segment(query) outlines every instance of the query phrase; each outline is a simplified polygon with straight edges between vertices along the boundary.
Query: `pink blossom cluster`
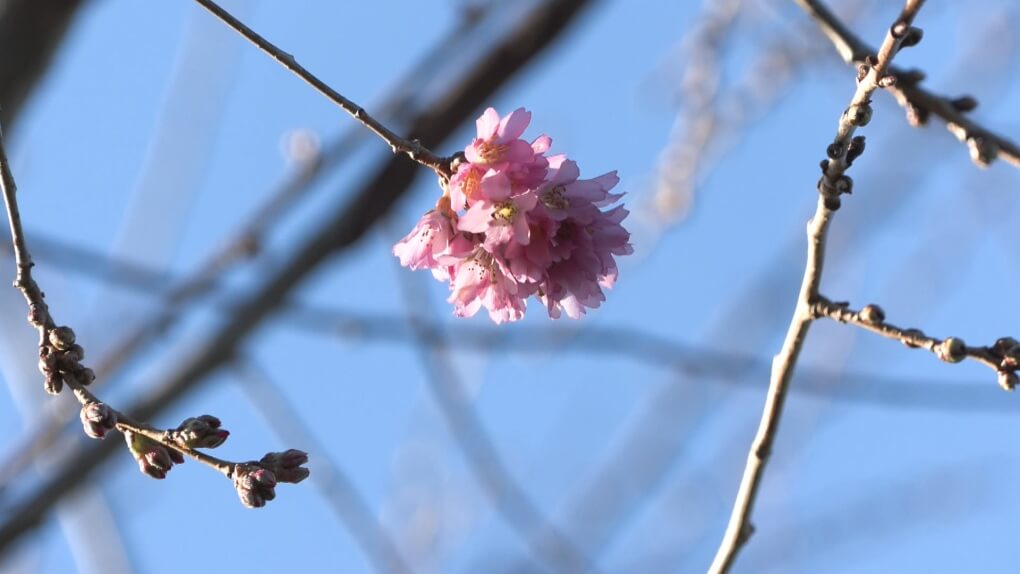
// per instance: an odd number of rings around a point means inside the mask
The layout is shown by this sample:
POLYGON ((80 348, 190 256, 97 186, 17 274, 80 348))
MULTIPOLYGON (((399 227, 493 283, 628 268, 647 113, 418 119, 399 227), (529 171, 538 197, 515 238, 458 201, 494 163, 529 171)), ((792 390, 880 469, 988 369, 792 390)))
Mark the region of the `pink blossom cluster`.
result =
POLYGON ((439 281, 449 281, 455 316, 472 316, 483 306, 496 324, 523 318, 527 298, 534 295, 555 319, 565 313, 576 320, 589 308, 597 308, 605 298, 602 288, 612 288, 618 273, 614 256, 631 254, 630 235, 621 224, 629 212, 621 205, 611 207, 624 195, 609 193, 619 181, 615 171, 590 179, 580 179, 579 166, 564 155, 546 156, 552 140, 543 134, 530 143, 520 138, 530 122, 531 114, 521 107, 503 118, 491 107, 476 121, 477 137, 464 150, 465 161, 458 164, 442 198, 393 249, 401 264, 413 270, 428 268, 439 281))

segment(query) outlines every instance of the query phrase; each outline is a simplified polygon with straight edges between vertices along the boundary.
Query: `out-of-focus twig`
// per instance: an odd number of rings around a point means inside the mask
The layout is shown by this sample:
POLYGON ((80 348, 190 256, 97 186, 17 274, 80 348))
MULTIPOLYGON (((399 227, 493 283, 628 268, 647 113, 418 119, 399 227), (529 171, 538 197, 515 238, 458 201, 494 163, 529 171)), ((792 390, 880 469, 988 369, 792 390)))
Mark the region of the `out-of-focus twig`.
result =
POLYGON ((556 572, 594 573, 598 571, 594 562, 566 535, 549 520, 513 476, 481 421, 449 355, 450 350, 444 334, 426 314, 429 307, 428 299, 420 287, 420 278, 401 272, 400 281, 416 344, 431 392, 450 428, 451 434, 463 453, 473 474, 486 490, 498 512, 526 543, 534 557, 556 572))
MULTIPOLYGON (((117 284, 124 284, 152 293, 160 293, 165 303, 151 315, 132 326, 97 361, 94 367, 99 383, 103 383, 118 369, 142 351, 184 317, 187 305, 214 291, 226 273, 235 265, 258 254, 270 230, 336 165, 370 136, 370 131, 358 128, 345 132, 308 158, 300 158, 296 170, 285 178, 235 235, 185 279, 178 279, 129 261, 101 257, 77 245, 56 241, 43 234, 33 234, 38 253, 59 264, 62 270, 105 274, 117 284)), ((382 120, 403 124, 414 109, 412 101, 418 94, 421 85, 433 74, 435 69, 456 50, 461 49, 492 6, 490 2, 465 11, 455 27, 433 48, 427 51, 406 77, 396 83, 391 96, 380 105, 382 120)), ((53 410, 52 420, 40 418, 40 427, 31 433, 31 443, 19 446, 0 469, 0 486, 29 463, 36 453, 43 452, 59 437, 61 428, 74 416, 74 409, 53 410)), ((218 308, 227 309, 231 304, 213 303, 218 308)))
POLYGON ((421 144, 420 140, 410 140, 398 135, 369 114, 360 106, 351 101, 299 64, 293 55, 282 50, 248 27, 211 0, 195 0, 203 7, 283 66, 299 77, 382 139, 395 154, 404 154, 414 161, 434 171, 441 177, 451 176, 450 159, 437 155, 421 144))
MULTIPOLYGON (((233 357, 241 342, 275 310, 301 281, 333 255, 357 242, 407 190, 419 172, 417 166, 400 158, 390 158, 355 194, 351 201, 343 205, 311 232, 295 249, 292 256, 251 295, 236 305, 223 325, 215 329, 194 352, 176 362, 175 367, 157 382, 152 395, 136 403, 129 412, 140 418, 150 418, 178 401, 210 374, 218 370, 233 357)), ((451 79, 430 108, 416 115, 408 131, 426 144, 434 147, 442 142, 494 92, 561 34, 591 2, 584 0, 547 0, 537 5, 516 21, 505 26, 506 32, 457 76, 451 79)), ((59 497, 72 490, 113 453, 112 443, 104 442, 81 451, 71 458, 48 480, 16 507, 0 525, 0 553, 40 522, 59 497)))
POLYGON ((237 385, 244 393, 255 408, 262 414, 265 421, 285 443, 305 445, 315 463, 315 471, 311 476, 311 481, 327 501, 335 515, 344 523, 350 533, 380 573, 407 573, 412 571, 400 553, 396 544, 381 524, 351 480, 340 466, 331 462, 324 447, 316 437, 316 433, 309 429, 283 392, 270 377, 265 369, 249 357, 237 361, 235 371, 241 379, 241 384, 237 385))
POLYGON ((79 10, 87 3, 83 0, 4 0, 0 5, 0 123, 10 130, 34 87, 46 71, 53 57, 79 10))

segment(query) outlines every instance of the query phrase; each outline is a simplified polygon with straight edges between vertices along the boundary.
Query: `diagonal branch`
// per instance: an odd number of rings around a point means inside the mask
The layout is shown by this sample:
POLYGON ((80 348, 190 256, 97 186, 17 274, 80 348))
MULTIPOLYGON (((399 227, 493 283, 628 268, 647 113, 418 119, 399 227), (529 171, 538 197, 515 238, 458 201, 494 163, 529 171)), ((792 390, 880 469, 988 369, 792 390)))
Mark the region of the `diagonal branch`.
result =
MULTIPOLYGON (((994 132, 971 119, 967 114, 977 104, 971 97, 951 98, 939 95, 920 86, 922 75, 914 71, 908 71, 890 66, 889 73, 898 79, 895 85, 889 87, 899 104, 905 108, 912 124, 922 125, 928 117, 933 115, 945 121, 947 130, 968 146, 973 160, 983 167, 998 157, 1016 167, 1020 168, 1020 145, 994 132)), ((842 59, 849 64, 859 65, 875 54, 874 50, 848 28, 832 11, 819 0, 795 0, 817 22, 822 31, 833 44, 842 59)))
MULTIPOLYGON (((219 328, 192 354, 179 360, 178 367, 156 383, 153 395, 137 403, 129 412, 141 418, 150 418, 174 404, 207 377, 221 368, 232 358, 243 341, 276 309, 286 301, 292 290, 333 255, 355 244, 408 189, 418 173, 414 165, 393 157, 357 191, 352 201, 342 206, 311 233, 282 268, 278 270, 253 294, 236 306, 223 326, 219 328)), ((547 0, 529 11, 467 69, 463 75, 452 80, 433 106, 414 117, 410 132, 427 144, 436 145, 442 142, 488 98, 563 33, 592 2, 585 0, 547 0)), ((71 458, 44 484, 11 512, 0 528, 0 553, 9 548, 15 540, 40 523, 55 502, 78 485, 113 453, 112 443, 104 442, 81 451, 71 458)))
POLYGON ((394 153, 406 154, 409 158, 434 171, 442 177, 450 177, 450 158, 441 157, 424 147, 419 140, 408 140, 396 134, 369 114, 360 106, 345 97, 299 64, 293 55, 285 52, 245 25, 221 7, 211 0, 195 0, 202 6, 283 66, 295 74, 386 142, 394 153))
POLYGON ((924 0, 907 0, 902 13, 890 29, 877 56, 861 69, 856 90, 849 105, 840 118, 835 141, 826 148, 828 159, 822 162, 823 175, 818 184, 819 196, 815 213, 807 227, 808 241, 807 260, 795 310, 781 350, 773 360, 771 379, 761 420, 752 444, 727 529, 709 571, 714 574, 725 573, 732 567, 738 553, 754 532, 750 517, 777 433, 782 411, 797 361, 814 317, 813 304, 818 298, 823 268, 827 232, 835 210, 839 208, 841 194, 850 192, 853 183, 844 173, 856 156, 863 151, 863 138, 854 138, 855 128, 868 124, 871 114, 871 96, 885 79, 892 59, 907 39, 920 39, 920 31, 910 26, 924 0))
POLYGON ((236 363, 235 371, 244 379, 237 385, 280 438, 286 443, 306 445, 316 462, 315 472, 309 477, 329 505, 374 564, 376 571, 383 573, 407 574, 412 571, 395 542, 374 514, 368 503, 358 491, 349 476, 337 465, 330 461, 325 447, 316 437, 316 433, 305 424, 302 417, 262 366, 250 357, 236 363))

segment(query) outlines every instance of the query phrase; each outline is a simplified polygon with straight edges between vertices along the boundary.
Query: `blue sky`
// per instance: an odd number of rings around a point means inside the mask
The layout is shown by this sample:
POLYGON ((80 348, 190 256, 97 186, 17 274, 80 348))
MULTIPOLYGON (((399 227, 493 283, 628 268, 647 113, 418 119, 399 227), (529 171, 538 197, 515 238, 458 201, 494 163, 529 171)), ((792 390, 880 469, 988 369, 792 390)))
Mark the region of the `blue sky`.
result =
MULTIPOLYGON (((488 318, 454 319, 446 302, 446 286, 399 268, 389 248, 434 201, 439 189, 427 173, 386 223, 303 283, 294 299, 334 309, 399 316, 408 313, 401 281, 418 281, 430 304, 425 311, 451 327, 452 359, 507 467, 544 512, 576 538, 607 572, 699 572, 706 568, 721 536, 764 395, 767 368, 758 366, 730 376, 684 374, 682 355, 673 367, 585 349, 585 329, 634 329, 695 347, 767 359, 777 350, 793 306, 804 258, 803 226, 813 209, 817 164, 853 91, 853 75, 824 43, 809 44, 810 23, 790 2, 750 2, 728 42, 719 85, 727 91, 778 41, 814 50, 767 109, 727 142, 684 217, 671 218, 655 208, 656 169, 674 130, 685 43, 699 15, 699 2, 600 2, 557 44, 488 103, 504 113, 522 105, 533 112, 532 137, 544 132, 588 174, 620 171, 636 253, 622 261, 620 280, 603 307, 580 321, 552 325, 536 304, 522 323, 498 328, 519 337, 552 326, 578 332, 541 352, 479 351, 458 336, 461 324, 488 329, 488 318), (610 475, 616 508, 608 525, 598 522, 600 506, 577 500, 594 478, 610 475)), ((325 141, 356 126, 349 117, 188 1, 149 3, 107 0, 87 7, 9 140, 25 223, 30 232, 182 276, 225 241, 293 168, 279 150, 286 134, 305 129, 325 141)), ((737 565, 741 572, 1010 571, 1018 557, 1011 537, 1018 508, 1015 403, 983 366, 942 364, 929 355, 845 326, 823 323, 814 326, 794 385, 822 387, 820 395, 792 395, 755 515, 758 532, 737 565)), ((479 487, 434 403, 415 347, 347 333, 306 332, 272 318, 244 346, 243 355, 283 391, 322 446, 282 442, 242 388, 253 383, 232 370, 224 370, 156 422, 170 427, 187 416, 213 412, 233 434, 219 454, 240 460, 292 446, 313 451, 312 473, 335 463, 421 572, 488 572, 529 563, 526 548, 479 487)), ((1004 163, 979 171, 940 124, 911 129, 890 96, 878 94, 865 155, 851 168, 856 190, 835 217, 822 292, 834 299, 881 303, 891 322, 980 344, 1020 331, 1012 293, 1017 277, 1018 172, 1004 163)), ((125 451, 101 469, 99 485, 133 571, 160 573, 192 568, 369 572, 370 561, 312 484, 285 485, 265 510, 243 509, 223 477, 190 462, 159 483, 140 475, 125 451)), ((372 110, 404 72, 455 25, 458 2, 434 0, 412 3, 264 2, 235 0, 223 4, 348 97, 372 110)), ((926 70, 932 89, 980 98, 975 118, 1019 139, 1016 31, 1019 17, 1005 0, 988 0, 980 10, 930 1, 918 18, 926 39, 897 62, 926 70)), ((41 262, 39 276, 59 320, 74 325, 92 358, 99 357, 137 319, 159 307, 159 300, 41 262)), ((254 287, 389 151, 372 139, 315 188, 305 204, 274 227, 264 259, 227 277, 233 293, 254 287)), ((0 365, 9 394, 0 397, 0 426, 11 448, 47 401, 33 373, 33 333, 23 322, 23 304, 11 289, 0 300, 6 323, 0 365)), ((112 404, 126 404, 203 340, 221 318, 208 307, 188 315, 168 337, 100 391, 112 404)), ((27 540, 10 566, 18 571, 64 571, 120 562, 83 553, 67 521, 50 520, 27 540)), ((877 45, 899 3, 860 2, 856 31, 877 45)), ((468 143, 474 125, 465 125, 440 152, 449 153, 468 143)), ((422 99, 455 72, 447 68, 433 78, 422 99)), ((481 36, 500 33, 497 20, 481 36)))

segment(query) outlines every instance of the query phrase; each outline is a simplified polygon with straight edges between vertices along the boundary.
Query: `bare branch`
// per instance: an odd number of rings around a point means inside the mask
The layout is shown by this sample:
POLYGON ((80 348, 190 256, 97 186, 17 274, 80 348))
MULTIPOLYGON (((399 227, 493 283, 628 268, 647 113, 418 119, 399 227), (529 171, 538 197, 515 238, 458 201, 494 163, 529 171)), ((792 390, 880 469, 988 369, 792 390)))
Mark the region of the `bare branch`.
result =
POLYGON ((316 461, 316 472, 311 476, 311 480, 336 515, 346 526, 353 537, 380 573, 407 573, 412 571, 394 541, 381 524, 343 469, 330 461, 325 448, 295 410, 283 392, 262 367, 250 358, 237 362, 235 370, 243 379, 238 388, 243 391, 255 408, 260 411, 267 423, 285 443, 306 445, 316 461))
POLYGON ((441 177, 451 176, 450 159, 439 156, 423 146, 420 141, 406 139, 398 135, 367 113, 364 109, 342 95, 298 63, 293 55, 285 52, 245 25, 221 7, 211 0, 195 0, 201 5, 272 58, 306 82, 386 142, 394 153, 406 154, 409 158, 434 171, 441 177))
MULTIPOLYGON (((126 411, 142 419, 152 417, 177 401, 232 358, 241 342, 277 308, 297 285, 331 256, 356 243, 408 189, 418 172, 401 158, 392 158, 355 193, 353 201, 342 206, 311 233, 282 268, 273 273, 255 293, 235 306, 226 323, 215 331, 193 354, 180 360, 176 369, 157 382, 155 393, 126 411)), ((424 142, 434 145, 441 142, 487 98, 559 36, 591 2, 584 0, 549 0, 532 9, 508 29, 507 33, 458 78, 453 79, 432 108, 417 115, 410 131, 424 142)), ((113 453, 113 443, 103 442, 83 450, 69 459, 49 480, 10 513, 0 528, 0 553, 37 524, 59 498, 82 483, 85 478, 113 453)))
POLYGON ((876 305, 868 305, 857 311, 850 309, 848 303, 835 303, 820 297, 811 305, 816 317, 826 317, 835 321, 856 326, 890 339, 896 340, 910 348, 921 348, 929 351, 945 362, 956 363, 969 359, 976 361, 996 371, 1000 385, 1006 390, 1011 391, 1015 389, 1017 382, 1016 370, 1020 367, 1020 343, 1010 337, 1000 338, 994 345, 975 347, 966 345, 961 338, 953 337, 939 339, 933 338, 918 329, 903 329, 885 321, 885 313, 876 305))
POLYGON ((852 138, 856 128, 867 124, 871 117, 870 97, 885 77, 892 58, 908 37, 920 35, 911 25, 924 0, 907 0, 902 13, 890 29, 877 56, 859 75, 857 88, 848 107, 841 116, 835 140, 827 149, 828 159, 822 162, 823 175, 818 185, 819 196, 815 213, 808 225, 807 261, 795 311, 781 350, 773 360, 772 375, 760 424, 752 445, 727 529, 709 571, 715 574, 728 572, 738 553, 753 533, 750 517, 778 429, 784 403, 797 360, 814 317, 812 306, 818 297, 823 267, 827 231, 835 210, 839 208, 841 194, 851 192, 852 182, 844 173, 855 157, 863 151, 863 139, 852 138))
MULTIPOLYGON (((968 146, 972 158, 978 165, 985 166, 998 157, 1020 169, 1020 146, 1007 138, 991 131, 969 117, 967 113, 976 106, 976 101, 969 97, 957 98, 938 95, 920 86, 922 75, 915 71, 909 71, 890 66, 888 71, 897 81, 886 87, 892 92, 899 104, 907 110, 909 120, 916 126, 924 124, 927 118, 933 115, 945 121, 947 130, 968 146)), ((831 10, 818 0, 795 0, 817 22, 823 32, 833 44, 842 59, 849 64, 861 65, 876 52, 849 29, 831 10)))

